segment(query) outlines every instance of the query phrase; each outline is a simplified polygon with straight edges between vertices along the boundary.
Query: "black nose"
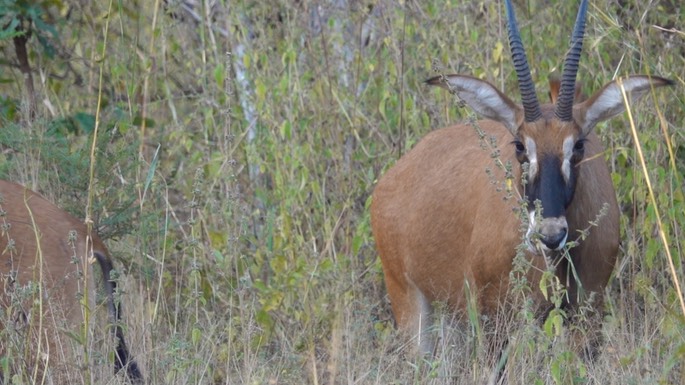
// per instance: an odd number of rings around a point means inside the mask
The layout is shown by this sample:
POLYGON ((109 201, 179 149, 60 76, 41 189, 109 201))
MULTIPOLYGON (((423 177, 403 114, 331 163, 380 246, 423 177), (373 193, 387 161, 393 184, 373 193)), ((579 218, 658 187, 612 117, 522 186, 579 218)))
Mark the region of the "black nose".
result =
POLYGON ((564 241, 567 235, 567 230, 568 229, 564 228, 556 234, 548 235, 541 236, 541 240, 546 247, 551 250, 555 250, 560 248, 562 241, 564 241))

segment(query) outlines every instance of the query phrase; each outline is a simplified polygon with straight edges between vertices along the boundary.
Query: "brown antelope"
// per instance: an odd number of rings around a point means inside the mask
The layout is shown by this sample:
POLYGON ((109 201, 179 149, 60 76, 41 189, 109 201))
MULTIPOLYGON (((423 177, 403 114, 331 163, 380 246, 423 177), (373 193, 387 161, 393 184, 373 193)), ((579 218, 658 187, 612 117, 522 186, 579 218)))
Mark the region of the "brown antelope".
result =
MULTIPOLYGON (((604 149, 593 129, 595 125, 624 111, 624 93, 634 101, 654 87, 671 85, 672 81, 658 77, 632 76, 610 82, 587 100, 574 104, 575 82, 582 46, 587 0, 582 0, 564 65, 559 93, 553 96, 554 104, 539 104, 511 3, 507 0, 508 36, 523 106, 514 102, 488 82, 464 75, 436 76, 426 82, 448 89, 487 120, 440 129, 430 133, 396 163, 379 181, 374 191, 370 210, 373 234, 382 263, 386 285, 395 319, 400 329, 419 339, 419 350, 429 354, 433 344, 423 336, 430 323, 433 301, 444 301, 453 310, 465 310, 465 288, 474 293, 480 314, 495 314, 504 304, 517 247, 523 244, 525 256, 530 262, 529 279, 535 288, 537 273, 551 267, 567 291, 564 307, 572 310, 592 297, 594 308, 601 312, 604 290, 615 263, 619 242, 619 210, 609 171, 603 156, 604 149), (520 205, 515 196, 520 196, 528 214, 523 223, 527 230, 521 232, 520 205), (577 234, 599 218, 599 222, 582 241, 577 234), (484 149, 493 139, 500 145, 496 156, 484 149), (497 166, 514 164, 509 174, 497 166), (565 247, 567 241, 579 239, 576 247, 565 247), (515 199, 506 199, 507 186, 514 186, 509 192, 515 199), (567 249, 570 258, 560 258, 567 249)), ((543 310, 549 306, 538 292, 535 297, 543 310)))
POLYGON ((142 382, 142 376, 136 363, 129 355, 120 323, 120 307, 115 298, 116 283, 109 277, 113 267, 106 247, 96 234, 89 233, 85 224, 59 208, 40 195, 18 184, 0 180, 0 271, 2 278, 3 290, 0 294, 0 309, 4 310, 0 325, 0 331, 4 336, 10 328, 18 329, 21 340, 28 346, 10 354, 5 337, 0 345, 0 355, 7 355, 14 362, 10 367, 20 367, 27 376, 48 374, 59 383, 67 383, 67 378, 75 378, 68 374, 79 369, 74 365, 70 366, 62 356, 64 349, 72 343, 66 335, 80 335, 79 327, 84 321, 81 297, 88 294, 88 311, 93 318, 98 308, 105 306, 115 343, 115 373, 124 367, 129 380, 135 383, 142 382), (99 266, 101 282, 96 286, 95 269, 90 268, 93 264, 99 266), (100 303, 96 302, 97 293, 104 293, 105 300, 100 303), (84 284, 83 277, 87 273, 88 285, 84 284), (88 272, 82 271, 83 266, 89 266, 88 272))

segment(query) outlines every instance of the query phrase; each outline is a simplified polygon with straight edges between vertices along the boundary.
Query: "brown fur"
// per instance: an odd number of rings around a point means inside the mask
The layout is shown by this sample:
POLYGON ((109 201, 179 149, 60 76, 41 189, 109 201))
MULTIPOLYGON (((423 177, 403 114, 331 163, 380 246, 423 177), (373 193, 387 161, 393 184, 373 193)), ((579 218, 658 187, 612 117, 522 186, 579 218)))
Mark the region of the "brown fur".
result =
MULTIPOLYGON (((549 85, 550 89, 549 94, 551 104, 556 105, 558 97, 561 86, 561 81, 557 74, 549 77, 549 85)), ((574 103, 579 103, 586 99, 586 95, 583 94, 582 87, 578 82, 575 87, 574 103)))
MULTIPOLYGON (((482 314, 495 314, 507 290, 510 271, 517 247, 522 242, 520 231, 521 221, 515 212, 517 199, 504 200, 504 192, 496 191, 502 184, 493 184, 484 169, 498 170, 488 150, 483 150, 474 128, 467 125, 457 125, 430 133, 380 180, 374 192, 371 210, 373 233, 383 265, 388 291, 399 327, 406 327, 408 314, 416 314, 412 291, 414 285, 426 295, 429 301, 444 300, 454 309, 464 309, 464 281, 469 280, 471 288, 478 290, 482 314)), ((590 237, 571 253, 580 257, 579 273, 584 286, 594 291, 602 291, 612 271, 618 247, 619 233, 619 213, 608 168, 601 156, 581 164, 575 198, 568 212, 569 234, 577 234, 576 230, 588 227, 588 221, 595 219, 604 203, 609 205, 609 214, 601 220, 601 226, 592 230, 590 237)), ((479 128, 498 139, 502 163, 510 162, 519 169, 510 141, 512 135, 501 124, 490 121, 478 121, 479 128)), ((544 127, 528 127, 529 135, 536 138, 540 146, 553 147, 560 152, 562 135, 545 135, 544 127)), ((596 135, 592 133, 586 146, 586 159, 592 158, 603 150, 596 135)), ((530 255, 534 265, 544 269, 544 261, 538 256, 530 255)), ((505 175, 497 170, 495 179, 502 182, 505 175)), ((520 187, 520 170, 513 184, 520 187)), ((565 127, 559 131, 565 133, 572 128, 565 127)))
MULTIPOLYGON (((522 109, 490 84, 467 76, 449 75, 429 79, 426 83, 444 87, 456 93, 474 108, 500 121, 482 120, 476 124, 486 135, 485 142, 495 139, 501 154, 494 160, 490 149, 483 149, 483 143, 474 127, 463 124, 437 130, 429 134, 391 168, 375 187, 371 207, 371 224, 395 317, 400 329, 419 338, 419 348, 425 352, 433 347, 421 336, 430 323, 431 303, 437 300, 446 302, 451 310, 465 310, 465 287, 477 295, 477 304, 482 315, 495 316, 508 301, 509 277, 518 246, 522 244, 521 219, 516 214, 518 203, 516 197, 505 199, 505 175, 496 162, 513 164, 515 180, 511 183, 522 197, 521 168, 511 141, 516 137, 522 142, 532 139, 539 153, 564 159, 563 143, 566 138, 586 139, 583 159, 575 165, 577 179, 574 198, 566 209, 565 217, 568 227, 568 241, 578 240, 580 231, 589 228, 591 221, 596 221, 603 207, 607 209, 598 226, 590 229, 589 236, 569 252, 579 280, 575 280, 566 261, 556 265, 555 274, 568 291, 567 304, 572 315, 586 299, 593 298, 594 311, 589 320, 594 324, 600 322, 604 291, 616 260, 619 242, 619 211, 609 171, 602 155, 603 147, 591 129, 597 122, 613 117, 624 109, 617 82, 609 83, 589 99, 578 103, 573 108, 573 121, 563 122, 556 117, 554 104, 540 105, 542 117, 534 122, 524 122, 522 109)), ((559 257, 557 251, 547 251, 547 261, 540 251, 529 250, 524 253, 530 264, 528 280, 542 316, 548 306, 537 287, 541 272, 547 268, 547 262, 559 257)), ((671 85, 671 80, 656 77, 632 76, 624 80, 627 93, 637 99, 652 87, 671 85)), ((598 329, 595 325, 578 344, 591 354, 597 342, 598 329)), ((555 99, 558 89, 553 80, 551 97, 555 99)), ((546 218, 543 223, 555 224, 556 218, 546 218)))
POLYGON ((432 351, 431 339, 426 333, 431 322, 432 302, 443 301, 456 312, 465 311, 467 299, 473 298, 480 313, 496 321, 510 307, 509 282, 517 252, 529 261, 527 273, 531 296, 542 319, 551 307, 538 288, 542 271, 551 270, 567 292, 561 304, 572 318, 591 321, 587 333, 572 331, 572 343, 593 356, 597 346, 604 291, 616 260, 619 242, 619 210, 608 168, 602 157, 603 148, 593 130, 597 123, 622 113, 626 104, 641 97, 654 88, 674 84, 669 79, 640 75, 615 79, 585 101, 576 82, 588 1, 580 3, 570 48, 564 62, 563 91, 557 79, 551 81, 550 94, 553 104, 539 104, 516 22, 512 2, 506 1, 509 40, 523 105, 517 104, 490 83, 467 75, 441 75, 428 79, 426 83, 444 88, 487 120, 476 122, 477 129, 464 124, 434 131, 423 139, 380 179, 372 196, 371 223, 396 321, 401 329, 418 339, 418 347, 424 354, 432 351), (512 190, 529 206, 522 210, 512 190), (506 177, 502 165, 510 165, 511 175, 506 177), (588 238, 581 240, 579 233, 590 229, 588 238), (582 310, 584 317, 573 317, 582 310))
MULTIPOLYGON (((18 344, 26 343, 27 351, 12 351, 13 367, 21 367, 26 370, 25 375, 31 379, 36 372, 39 381, 44 373, 59 383, 64 383, 69 379, 80 378, 77 355, 82 354, 84 348, 74 341, 67 333, 83 336, 83 315, 85 307, 81 304, 80 297, 88 295, 88 307, 91 319, 103 319, 109 315, 108 323, 118 322, 118 307, 113 300, 114 283, 103 281, 103 277, 109 280, 111 261, 106 247, 94 232, 89 233, 84 223, 59 208, 38 194, 16 184, 0 180, 0 204, 3 214, 0 220, 2 227, 0 239, 0 271, 2 278, 3 289, 0 293, 0 304, 7 314, 0 322, 0 332, 9 333, 12 329, 19 337, 18 344), (40 289, 31 296, 21 292, 31 282, 41 282, 40 289), (98 289, 104 295, 105 299, 98 301, 98 289), (88 281, 86 288, 83 277, 87 275, 88 281)), ((119 340, 116 349, 124 361, 120 366, 126 365, 129 361, 120 327, 109 326, 119 340)), ((134 361, 127 370, 132 380, 137 381, 142 379, 134 361)), ((0 349, 0 355, 8 354, 4 339, 0 349)), ((100 334, 88 336, 97 339, 107 338, 100 334)), ((98 331, 102 334, 104 322, 98 331)))

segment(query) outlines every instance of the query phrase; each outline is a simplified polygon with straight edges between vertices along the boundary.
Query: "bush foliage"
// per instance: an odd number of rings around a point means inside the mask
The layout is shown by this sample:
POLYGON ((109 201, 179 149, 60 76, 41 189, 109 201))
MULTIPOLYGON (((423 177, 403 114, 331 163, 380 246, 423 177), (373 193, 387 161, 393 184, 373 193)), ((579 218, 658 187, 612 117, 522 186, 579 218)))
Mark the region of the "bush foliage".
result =
MULTIPOLYGON (((404 358, 405 345, 395 331, 370 231, 368 204, 376 179, 428 131, 466 118, 471 112, 456 106, 448 93, 429 89, 422 81, 438 73, 458 72, 489 80, 517 100, 515 75, 507 46, 504 9, 498 1, 361 2, 352 0, 253 2, 207 1, 1 1, 0 60, 1 175, 35 188, 79 217, 93 216, 125 275, 121 278, 129 344, 151 383, 311 384, 330 383, 479 383, 486 375, 487 350, 477 329, 448 327, 435 358, 414 365, 404 358)), ((512 332, 511 383, 569 383, 634 384, 677 383, 685 380, 685 319, 676 285, 683 281, 685 144, 683 87, 685 76, 685 9, 678 1, 601 0, 591 3, 579 80, 590 94, 614 77, 643 72, 675 79, 676 87, 659 91, 631 109, 638 132, 633 138, 626 115, 598 126, 623 214, 620 258, 609 286, 602 355, 591 364, 576 356, 554 324, 539 326, 525 308, 515 318, 521 327, 512 332), (647 172, 643 172, 635 145, 641 145, 647 172)), ((532 0, 516 2, 520 26, 539 95, 543 99, 548 76, 560 70, 577 9, 575 2, 532 0)), ((438 323, 451 324, 448 312, 438 323)))

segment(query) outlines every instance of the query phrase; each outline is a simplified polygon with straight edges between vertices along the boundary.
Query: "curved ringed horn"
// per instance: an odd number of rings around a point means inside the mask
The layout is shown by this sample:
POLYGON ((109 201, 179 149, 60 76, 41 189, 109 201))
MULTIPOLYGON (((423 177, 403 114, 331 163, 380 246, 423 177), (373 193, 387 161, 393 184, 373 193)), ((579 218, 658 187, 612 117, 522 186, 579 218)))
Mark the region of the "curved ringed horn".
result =
POLYGON ((535 89, 535 86, 532 80, 527 59, 518 28, 511 0, 505 0, 508 23, 508 35, 512 57, 517 75, 524 110, 525 122, 531 122, 535 121, 541 117, 541 112, 535 89))
POLYGON ((575 86, 579 60, 581 55, 588 2, 587 0, 582 0, 577 16, 571 39, 571 45, 568 53, 565 59, 561 82, 560 90, 555 112, 556 116, 562 121, 571 121, 573 104, 575 93, 575 86))

